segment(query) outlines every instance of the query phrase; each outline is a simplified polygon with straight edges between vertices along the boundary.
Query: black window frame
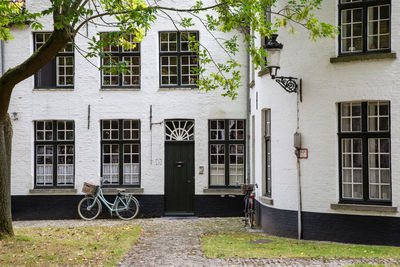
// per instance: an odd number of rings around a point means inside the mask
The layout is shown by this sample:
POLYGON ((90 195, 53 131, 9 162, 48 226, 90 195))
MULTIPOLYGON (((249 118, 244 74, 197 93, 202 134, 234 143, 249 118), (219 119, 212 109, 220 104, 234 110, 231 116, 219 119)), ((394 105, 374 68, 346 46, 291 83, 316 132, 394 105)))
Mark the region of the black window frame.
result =
MULTIPOLYGON (((76 68, 75 59, 75 52, 73 39, 70 44, 66 45, 72 45, 72 52, 68 52, 62 51, 58 52, 56 56, 49 62, 37 72, 34 75, 34 88, 37 89, 74 89, 75 85, 75 66, 76 68), (57 72, 57 58, 62 56, 67 57, 73 57, 73 85, 57 85, 58 81, 57 72), (50 69, 55 73, 50 73, 54 81, 51 85, 42 85, 41 78, 42 74, 46 69, 50 69)), ((37 34, 47 34, 51 35, 53 32, 33 32, 33 49, 36 53, 37 34)), ((43 75, 49 75, 48 73, 43 75)))
POLYGON ((140 188, 141 184, 141 159, 142 155, 141 150, 141 119, 101 119, 100 122, 100 160, 101 164, 100 173, 101 177, 103 177, 103 153, 104 155, 103 146, 105 144, 111 145, 116 144, 118 145, 119 165, 119 184, 109 184, 103 183, 104 187, 116 188, 117 187, 136 188, 140 188), (123 182, 124 176, 123 178, 124 170, 123 166, 124 164, 124 144, 138 144, 139 148, 139 173, 138 180, 139 180, 138 184, 124 184, 123 182), (107 139, 103 140, 103 121, 118 121, 118 139, 111 139, 107 140, 107 139), (123 136, 124 132, 123 123, 125 121, 137 121, 139 128, 138 139, 124 139, 123 136))
POLYGON ((389 101, 356 101, 352 102, 344 102, 338 103, 338 134, 339 178, 339 203, 348 204, 384 205, 388 206, 392 206, 392 162, 391 149, 389 158, 390 162, 389 166, 390 170, 390 200, 370 199, 369 196, 369 169, 368 140, 371 138, 388 138, 390 141, 389 148, 391 148, 391 102, 389 101), (347 138, 350 139, 362 139, 362 179, 363 199, 344 198, 343 195, 342 181, 343 177, 342 168, 342 140, 347 138), (368 102, 388 102, 388 112, 389 116, 388 125, 388 131, 368 131, 368 102), (361 131, 357 132, 350 131, 348 132, 342 132, 341 123, 342 104, 346 104, 347 103, 361 103, 361 131))
MULTIPOLYGON (((105 58, 110 56, 113 57, 118 57, 118 62, 123 62, 123 57, 139 57, 139 80, 138 85, 124 85, 123 82, 123 73, 119 72, 118 74, 119 84, 117 85, 104 85, 103 80, 104 73, 104 69, 101 69, 100 74, 101 89, 140 89, 141 85, 141 43, 136 43, 137 47, 138 47, 138 51, 124 51, 124 50, 123 46, 118 46, 118 50, 117 52, 113 51, 109 51, 105 52, 104 53, 103 57, 100 58, 100 66, 103 67, 103 62, 105 58)), ((113 32, 101 32, 100 35, 108 34, 111 33, 115 33, 113 32)))
POLYGON ((243 179, 242 183, 244 184, 246 180, 246 147, 246 119, 210 119, 208 122, 208 178, 208 182, 209 188, 237 188, 241 185, 229 185, 229 177, 230 155, 229 146, 237 144, 243 145, 243 179), (225 169, 225 185, 211 185, 211 145, 224 145, 225 169), (233 140, 229 139, 229 120, 239 120, 243 121, 243 140, 233 140), (211 121, 224 121, 224 140, 211 140, 211 121))
POLYGON ((75 188, 75 172, 76 150, 75 141, 76 137, 75 132, 75 120, 35 120, 34 123, 34 184, 34 189, 51 188, 75 188), (53 184, 48 186, 44 185, 37 185, 37 146, 40 145, 49 146, 53 146, 53 184), (73 170, 73 181, 72 185, 58 185, 57 181, 58 151, 58 145, 73 145, 74 149, 73 162, 74 167, 73 170), (73 140, 58 140, 58 122, 73 122, 73 140), (37 122, 51 122, 52 124, 52 140, 37 140, 37 122))
POLYGON ((342 0, 338 0, 338 25, 340 29, 342 25, 342 11, 347 9, 362 8, 363 11, 362 20, 363 25, 362 30, 363 41, 362 44, 362 52, 342 52, 342 35, 340 30, 338 41, 339 43, 339 56, 346 56, 357 55, 368 54, 391 53, 391 45, 392 29, 391 25, 392 21, 392 9, 391 0, 360 0, 360 2, 341 3, 342 0), (385 49, 373 50, 368 50, 368 7, 375 6, 380 6, 383 5, 390 5, 390 11, 389 16, 390 20, 389 25, 389 48, 385 49))
MULTIPOLYGON (((183 88, 198 88, 197 84, 182 84, 182 75, 181 56, 198 56, 197 63, 197 67, 199 67, 199 54, 194 51, 181 51, 181 33, 196 33, 196 40, 198 43, 200 38, 199 31, 193 30, 188 30, 186 31, 159 31, 158 37, 159 37, 158 41, 159 53, 159 84, 160 88, 174 88, 178 87, 183 88), (166 85, 162 84, 162 62, 161 58, 164 56, 177 56, 177 85, 166 85), (177 51, 161 51, 161 33, 177 33, 177 51)), ((196 78, 199 79, 199 77, 196 78)))

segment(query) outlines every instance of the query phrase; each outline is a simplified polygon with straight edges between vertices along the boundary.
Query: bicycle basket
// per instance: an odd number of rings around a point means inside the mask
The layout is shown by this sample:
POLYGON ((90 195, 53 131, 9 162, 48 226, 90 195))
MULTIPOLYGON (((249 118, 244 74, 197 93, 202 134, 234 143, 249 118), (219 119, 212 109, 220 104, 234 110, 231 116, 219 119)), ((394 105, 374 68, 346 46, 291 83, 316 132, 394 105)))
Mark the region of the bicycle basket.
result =
POLYGON ((84 182, 84 184, 82 190, 83 193, 94 195, 97 193, 98 187, 99 186, 90 183, 84 182))
POLYGON ((246 194, 252 192, 254 189, 254 184, 242 184, 241 186, 243 194, 246 194))

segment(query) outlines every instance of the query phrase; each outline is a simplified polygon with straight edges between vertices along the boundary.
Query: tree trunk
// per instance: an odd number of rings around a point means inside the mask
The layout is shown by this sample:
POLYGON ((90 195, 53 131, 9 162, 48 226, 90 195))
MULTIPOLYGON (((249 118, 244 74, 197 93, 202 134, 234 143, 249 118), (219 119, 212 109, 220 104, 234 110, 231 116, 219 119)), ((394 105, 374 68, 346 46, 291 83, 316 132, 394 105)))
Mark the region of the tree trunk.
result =
POLYGON ((11 156, 12 134, 12 127, 9 115, 7 114, 4 116, 0 117, 0 240, 4 237, 14 235, 12 226, 11 207, 11 156))

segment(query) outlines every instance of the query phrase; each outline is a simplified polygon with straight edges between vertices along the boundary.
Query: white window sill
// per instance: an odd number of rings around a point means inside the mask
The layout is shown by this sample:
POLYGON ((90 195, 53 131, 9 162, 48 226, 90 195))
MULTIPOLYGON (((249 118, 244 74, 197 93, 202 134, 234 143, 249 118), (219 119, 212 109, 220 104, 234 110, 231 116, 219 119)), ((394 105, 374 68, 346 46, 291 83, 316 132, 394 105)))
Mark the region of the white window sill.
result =
POLYGON ((241 188, 204 188, 203 191, 205 194, 220 195, 243 195, 242 190, 241 188))
POLYGON ((69 188, 42 188, 38 189, 30 189, 29 192, 30 194, 35 195, 68 195, 75 194, 77 193, 77 189, 69 188))
POLYGON ((352 204, 331 204, 331 209, 337 210, 341 210, 360 211, 372 211, 379 212, 396 213, 398 210, 398 208, 393 206, 388 206, 372 205, 352 204))
POLYGON ((117 87, 113 88, 101 88, 100 91, 112 92, 115 91, 119 92, 124 91, 122 92, 131 91, 139 91, 142 89, 140 88, 128 88, 120 87, 117 87))
POLYGON ((262 204, 273 206, 274 204, 274 203, 273 199, 265 196, 261 196, 259 199, 262 204))
POLYGON ((116 195, 118 193, 118 189, 120 189, 124 190, 123 194, 124 193, 143 194, 144 190, 143 188, 109 188, 104 188, 103 186, 102 190, 104 195, 116 195))
POLYGON ((74 91, 74 88, 67 88, 64 87, 60 88, 34 88, 33 91, 74 91))
POLYGON ((160 91, 172 91, 170 90, 174 91, 177 90, 188 91, 199 90, 199 88, 197 87, 161 87, 157 90, 160 91))

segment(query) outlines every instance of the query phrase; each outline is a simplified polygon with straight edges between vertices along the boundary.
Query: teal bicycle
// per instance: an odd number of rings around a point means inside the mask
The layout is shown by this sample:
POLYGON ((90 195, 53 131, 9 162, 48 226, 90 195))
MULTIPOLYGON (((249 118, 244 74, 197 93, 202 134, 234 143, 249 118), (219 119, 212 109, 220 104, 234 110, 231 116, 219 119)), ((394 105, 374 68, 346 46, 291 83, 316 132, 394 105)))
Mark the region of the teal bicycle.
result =
POLYGON ((111 214, 115 212, 118 217, 123 220, 130 220, 136 217, 139 211, 139 204, 138 200, 134 197, 132 193, 122 193, 126 191, 123 189, 117 189, 119 194, 117 194, 113 203, 110 202, 105 199, 101 186, 99 186, 85 182, 82 191, 87 194, 78 204, 78 213, 81 218, 85 220, 93 220, 98 217, 102 210, 102 203, 108 208, 111 214))

